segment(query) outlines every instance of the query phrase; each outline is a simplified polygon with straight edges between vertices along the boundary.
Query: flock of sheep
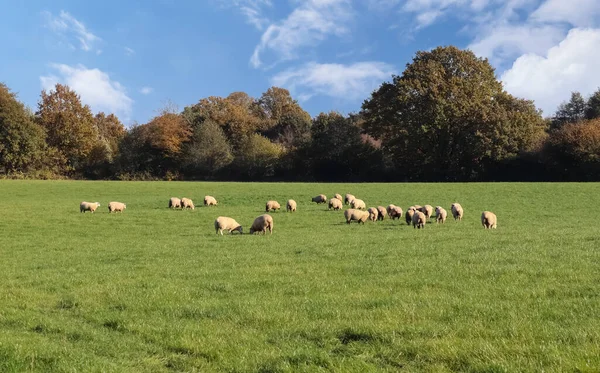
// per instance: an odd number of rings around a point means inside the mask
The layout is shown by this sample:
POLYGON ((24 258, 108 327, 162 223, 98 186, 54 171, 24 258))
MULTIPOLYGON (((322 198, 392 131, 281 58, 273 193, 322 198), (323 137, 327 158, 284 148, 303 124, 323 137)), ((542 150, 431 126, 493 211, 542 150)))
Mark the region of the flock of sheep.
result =
MULTIPOLYGON (((404 215, 407 224, 419 229, 424 228, 425 224, 434 216, 437 223, 445 223, 448 213, 441 205, 434 208, 430 205, 414 205, 409 207, 405 215, 401 207, 391 204, 386 207, 381 206, 366 208, 365 202, 351 194, 346 194, 344 200, 339 193, 329 200, 325 195, 321 194, 311 199, 318 204, 327 203, 330 210, 341 210, 345 204, 350 205, 351 208, 345 210, 344 215, 348 225, 353 221, 364 224, 368 220, 374 221, 384 220, 387 215, 393 220, 399 219, 404 215)), ((277 201, 271 200, 265 204, 265 214, 258 216, 254 221, 250 229, 250 235, 257 232, 265 234, 268 230, 272 235, 273 229, 273 219, 269 212, 281 209, 281 205, 277 201)), ((230 233, 237 231, 243 234, 243 228, 237 221, 229 217, 219 216, 214 223, 216 234, 223 235, 223 231, 230 233)), ((172 197, 169 201, 169 208, 178 209, 195 209, 193 201, 188 198, 181 198, 172 197)), ((484 229, 497 229, 497 218, 495 214, 485 210, 480 217, 484 229)), ((450 209, 455 220, 462 220, 464 212, 462 206, 458 203, 453 203, 450 209)), ((89 210, 92 214, 101 204, 97 202, 92 203, 83 201, 80 205, 80 212, 84 213, 89 210)), ((109 213, 123 212, 126 208, 126 204, 119 202, 109 202, 108 207, 109 213)), ((213 196, 204 196, 204 206, 215 206, 219 204, 213 196)), ((286 211, 295 212, 297 208, 297 202, 291 199, 286 203, 286 211)))

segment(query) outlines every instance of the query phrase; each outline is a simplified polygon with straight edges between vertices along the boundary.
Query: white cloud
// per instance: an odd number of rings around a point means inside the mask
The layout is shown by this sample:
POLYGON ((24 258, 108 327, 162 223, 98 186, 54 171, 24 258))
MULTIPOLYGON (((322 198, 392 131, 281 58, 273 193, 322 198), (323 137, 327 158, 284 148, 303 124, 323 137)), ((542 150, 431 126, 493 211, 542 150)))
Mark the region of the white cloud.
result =
POLYGON ((150 94, 155 90, 151 87, 145 86, 140 89, 140 93, 144 94, 142 95, 148 95, 150 94))
POLYGON ((74 17, 69 13, 62 10, 58 16, 51 15, 53 14, 49 12, 43 12, 46 19, 46 27, 68 39, 78 39, 80 46, 80 50, 89 51, 93 49, 95 43, 101 41, 101 39, 88 30, 85 25, 74 17))
POLYGON ((264 8, 272 7, 272 0, 221 0, 221 2, 224 6, 231 7, 236 7, 246 18, 248 23, 252 25, 259 30, 263 30, 264 28, 269 22, 268 18, 264 14, 264 8))
POLYGON ((581 29, 577 28, 570 31, 565 39, 542 55, 534 53, 529 53, 517 58, 511 68, 502 74, 501 79, 504 83, 505 89, 516 96, 534 100, 537 107, 541 108, 546 116, 552 115, 560 103, 569 99, 570 91, 579 91, 585 96, 595 91, 600 85, 600 71, 597 67, 597 63, 600 59, 600 29, 581 29))
POLYGON ((114 113, 127 119, 131 113, 133 102, 131 98, 127 96, 126 89, 118 82, 111 80, 108 74, 98 69, 87 69, 84 65, 71 66, 64 64, 51 64, 50 66, 56 71, 56 75, 41 76, 40 79, 43 90, 48 90, 52 89, 56 83, 66 84, 80 95, 83 103, 90 105, 93 111, 97 112, 102 111, 114 113))
POLYGON ((548 0, 539 7, 530 17, 533 21, 540 22, 565 22, 577 27, 596 27, 600 22, 600 1, 596 0, 548 0))
POLYGON ((391 65, 381 62, 360 62, 349 65, 335 64, 319 64, 314 62, 306 64, 298 69, 289 69, 279 73, 272 78, 271 83, 274 85, 288 88, 304 100, 316 95, 323 95, 348 100, 354 100, 365 97, 385 79, 389 79, 395 70, 391 65))
POLYGON ((135 54, 135 50, 132 50, 134 49, 128 47, 124 47, 125 54, 128 56, 131 56, 135 54))
POLYGON ((262 56, 265 52, 270 51, 274 60, 291 60, 297 58, 297 50, 303 47, 313 46, 324 40, 330 35, 342 35, 348 32, 345 23, 352 18, 352 9, 350 0, 306 0, 293 10, 287 18, 276 24, 271 24, 264 32, 259 43, 256 47, 250 61, 254 68, 262 66, 262 56))

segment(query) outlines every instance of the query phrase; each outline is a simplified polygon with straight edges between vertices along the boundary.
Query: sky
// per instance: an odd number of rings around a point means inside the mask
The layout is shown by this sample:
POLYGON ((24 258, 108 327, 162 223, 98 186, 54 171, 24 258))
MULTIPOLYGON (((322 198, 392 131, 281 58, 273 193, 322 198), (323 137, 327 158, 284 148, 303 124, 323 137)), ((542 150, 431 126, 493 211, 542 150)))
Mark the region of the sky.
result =
POLYGON ((146 123, 166 105, 176 104, 180 110, 208 96, 224 96, 241 90, 257 98, 271 86, 285 87, 313 117, 323 111, 358 112, 363 101, 382 83, 401 73, 417 52, 448 44, 470 49, 478 56, 489 59, 506 90, 515 96, 533 100, 546 116, 552 115, 560 103, 569 99, 571 91, 579 91, 586 97, 600 87, 600 0, 188 0, 120 1, 31 0, 19 2, 4 0, 0 17, 0 81, 8 85, 26 105, 35 110, 42 89, 50 90, 57 82, 69 85, 93 111, 117 114, 125 124, 146 123))

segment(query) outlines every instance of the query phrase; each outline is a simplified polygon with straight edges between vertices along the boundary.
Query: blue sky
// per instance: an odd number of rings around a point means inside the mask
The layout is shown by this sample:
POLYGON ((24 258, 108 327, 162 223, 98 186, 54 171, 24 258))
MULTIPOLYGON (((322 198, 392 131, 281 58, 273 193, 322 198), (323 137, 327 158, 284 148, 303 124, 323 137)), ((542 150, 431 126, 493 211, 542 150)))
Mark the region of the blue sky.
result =
POLYGON ((489 58, 506 89, 517 96, 532 99, 549 116, 575 89, 588 96, 600 86, 600 0, 234 0, 179 1, 175 0, 82 2, 73 0, 5 2, 0 18, 0 41, 4 48, 0 62, 0 77, 26 104, 35 109, 41 90, 50 88, 57 82, 69 84, 94 111, 115 112, 126 124, 147 122, 168 100, 182 108, 210 95, 225 96, 234 91, 244 91, 256 98, 274 84, 288 89, 313 116, 322 111, 336 110, 345 113, 358 111, 363 100, 384 81, 401 72, 417 51, 450 44, 471 49, 479 56, 489 58))

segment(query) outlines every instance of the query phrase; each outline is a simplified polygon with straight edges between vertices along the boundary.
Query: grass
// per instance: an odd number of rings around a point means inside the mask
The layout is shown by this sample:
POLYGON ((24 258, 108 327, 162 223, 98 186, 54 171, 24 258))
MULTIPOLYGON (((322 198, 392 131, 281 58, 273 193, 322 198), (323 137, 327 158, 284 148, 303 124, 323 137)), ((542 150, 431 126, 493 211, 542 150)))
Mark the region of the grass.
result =
POLYGON ((597 210, 600 205, 600 184, 533 184, 521 183, 477 184, 297 184, 152 182, 0 181, 0 372, 292 372, 373 372, 377 371, 432 372, 600 372, 600 228, 597 210), (400 221, 345 225, 343 214, 309 202, 318 193, 335 194, 351 192, 371 206, 393 203, 405 208, 412 204, 442 205, 449 211, 451 202, 459 201, 465 209, 465 220, 457 224, 451 217, 445 225, 430 224, 418 231, 400 221), (298 213, 275 212, 273 236, 246 235, 216 236, 212 222, 218 215, 235 217, 247 232, 253 219, 263 212, 265 200, 276 199, 284 206, 289 197, 298 201, 298 213), (197 207, 195 211, 173 211, 166 208, 170 196, 188 196, 200 206, 205 193, 215 196, 221 204, 214 208, 197 207), (483 209, 497 213, 499 225, 496 231, 484 231, 479 220, 483 209), (81 200, 99 201, 102 205, 96 214, 78 213, 81 200), (108 214, 106 206, 112 200, 128 203, 124 214, 108 214))

